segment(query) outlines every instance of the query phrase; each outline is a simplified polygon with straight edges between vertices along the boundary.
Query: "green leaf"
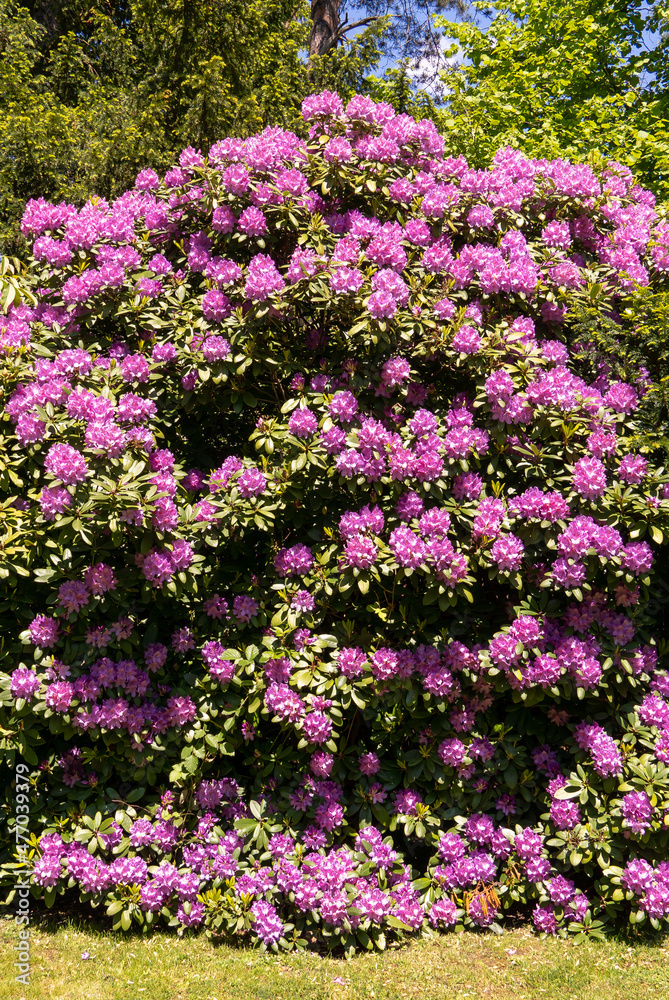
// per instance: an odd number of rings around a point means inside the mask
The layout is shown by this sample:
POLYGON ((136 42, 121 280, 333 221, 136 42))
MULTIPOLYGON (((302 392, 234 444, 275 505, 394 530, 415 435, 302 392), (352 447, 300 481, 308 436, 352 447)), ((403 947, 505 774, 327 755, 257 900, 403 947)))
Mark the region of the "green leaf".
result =
POLYGON ((514 788, 518 782, 518 776, 516 768, 513 764, 509 764, 505 769, 503 773, 503 777, 505 782, 509 788, 514 788))

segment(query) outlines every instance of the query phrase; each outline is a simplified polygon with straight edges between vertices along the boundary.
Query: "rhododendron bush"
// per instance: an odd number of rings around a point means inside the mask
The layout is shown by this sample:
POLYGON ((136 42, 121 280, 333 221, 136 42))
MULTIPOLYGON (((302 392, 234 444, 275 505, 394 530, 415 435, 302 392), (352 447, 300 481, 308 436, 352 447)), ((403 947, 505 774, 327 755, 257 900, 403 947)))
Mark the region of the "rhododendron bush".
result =
MULTIPOLYGON (((639 286, 661 283, 669 266, 669 229, 627 170, 611 162, 604 171, 500 151, 487 172, 445 155, 435 127, 358 96, 345 108, 327 92, 304 102, 308 141, 279 130, 218 142, 206 155, 189 148, 163 179, 146 169, 114 204, 28 204, 22 223, 35 257, 2 321, 5 563, 3 729, 5 756, 30 765, 16 790, 30 799, 31 879, 36 897, 79 897, 113 916, 116 928, 165 922, 282 946, 381 947, 391 937, 433 928, 501 926, 506 911, 531 918, 539 932, 598 935, 627 921, 658 929, 669 916, 669 679, 649 609, 669 520, 668 475, 630 445, 645 384, 612 381, 603 362, 588 381, 569 355, 570 315, 581 302, 623 322, 625 298, 639 286)), ((6 872, 15 878, 10 844, 6 872)))

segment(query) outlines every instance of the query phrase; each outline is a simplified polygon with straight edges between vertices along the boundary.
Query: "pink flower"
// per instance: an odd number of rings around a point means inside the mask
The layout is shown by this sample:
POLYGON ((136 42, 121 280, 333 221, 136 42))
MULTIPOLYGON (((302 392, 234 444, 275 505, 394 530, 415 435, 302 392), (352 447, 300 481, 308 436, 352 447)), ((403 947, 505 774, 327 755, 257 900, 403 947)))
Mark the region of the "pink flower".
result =
POLYGON ((289 431, 297 437, 302 438, 307 438, 314 434, 318 427, 318 419, 312 411, 304 407, 294 410, 290 417, 288 427, 289 431))
POLYGON ((619 472, 620 478, 629 483, 634 484, 639 484, 643 479, 647 471, 647 461, 640 455, 624 455, 620 462, 619 472))
POLYGON ((254 496, 258 496, 265 492, 267 485, 267 480, 264 474, 260 472, 257 468, 249 468, 244 470, 237 480, 237 487, 241 496, 247 498, 254 496))
POLYGON ((592 457, 585 457, 576 462, 574 469, 573 484, 575 491, 590 500, 595 500, 605 492, 607 484, 605 467, 599 459, 592 457))
POLYGON ((366 775, 372 775, 378 772, 380 768, 380 762, 378 756, 372 752, 368 752, 359 757, 358 761, 360 773, 366 775))
POLYGON ((471 326, 462 326, 454 335, 451 346, 453 350, 463 354, 474 354, 480 349, 482 341, 478 333, 471 326))
MULTIPOLYGON (((217 289, 210 289, 204 295, 202 301, 202 307, 204 318, 218 322, 226 318, 232 311, 232 307, 227 296, 217 289)), ((226 356, 229 352, 229 344, 228 349, 226 356)))
POLYGON ((321 118, 336 117, 343 114, 343 104, 338 94, 328 91, 324 91, 319 94, 313 94, 304 99, 302 103, 302 115, 306 122, 315 118, 321 118))
POLYGON ((635 833, 640 834, 644 834, 652 822, 653 809, 649 798, 646 792, 641 791, 637 792, 630 792, 623 797, 621 804, 621 811, 626 823, 627 827, 635 833))
POLYGON ((388 291, 379 290, 372 293, 367 303, 367 307, 371 315, 376 319, 392 318, 397 310, 397 302, 388 291))
POLYGON ((638 396, 634 389, 626 383, 618 382, 612 384, 604 396, 605 403, 612 409, 617 412, 628 414, 632 412, 638 405, 638 396))
POLYGON ((315 606, 315 599, 307 590, 298 590, 293 596, 291 600, 291 608, 303 612, 308 612, 314 610, 315 606))
POLYGON ((524 546, 521 540, 516 536, 512 534, 507 534, 497 539, 494 543, 491 550, 491 557, 501 570, 516 571, 520 568, 524 551, 524 546))
POLYGON ((14 698, 21 698, 30 701, 39 689, 41 684, 40 679, 35 672, 24 666, 15 669, 11 675, 10 689, 14 698))
POLYGON ((274 566, 278 574, 285 577, 290 576, 304 576, 311 570, 314 560, 310 548, 300 543, 288 548, 282 548, 276 556, 274 560, 274 566))
POLYGON ((390 536, 390 547, 399 565, 417 570, 427 559, 428 550, 422 539, 406 526, 402 526, 395 529, 390 536))
POLYGON ((324 159, 330 162, 336 161, 343 162, 347 162, 351 159, 353 152, 351 145, 348 141, 340 137, 337 137, 330 140, 323 152, 324 159))
POLYGON ((131 354, 122 359, 121 366, 121 374, 125 382, 144 382, 148 381, 149 369, 146 359, 140 354, 131 354))
POLYGON ((87 604, 89 599, 90 593, 86 583, 79 581, 67 581, 60 585, 59 591, 58 602, 68 613, 75 613, 87 604))
POLYGON ((645 541, 640 543, 631 543, 622 548, 621 562, 624 568, 628 569, 638 576, 649 572, 652 567, 654 559, 652 551, 649 545, 645 541))
POLYGON ((247 235, 256 237, 264 235, 268 229, 266 217, 261 210, 253 206, 248 206, 241 214, 238 221, 238 228, 247 235))
POLYGON ((88 467, 85 458, 74 448, 66 444, 55 444, 50 447, 45 460, 45 469, 66 485, 72 485, 83 481, 88 473, 88 467))
POLYGON ((305 715, 302 725, 303 732, 307 740, 314 743, 323 743, 330 739, 332 731, 332 722, 323 712, 315 711, 305 715))
POLYGON ((372 539, 359 535, 355 535, 348 540, 344 552, 343 559, 344 565, 364 569, 370 568, 376 560, 377 552, 377 548, 376 544, 372 539))
POLYGON ((241 195, 245 193, 249 187, 250 179, 249 173, 243 165, 235 163, 228 167, 222 174, 222 183, 224 188, 231 193, 237 195, 241 195))
POLYGON ((219 206, 214 211, 212 217, 212 228, 219 233, 229 233, 234 230, 236 223, 236 217, 232 211, 228 206, 219 206))
POLYGON ((560 557, 553 562, 552 573, 553 578, 558 585, 567 589, 579 587, 584 583, 586 576, 586 568, 583 564, 560 557))
POLYGON ((107 593, 107 591, 116 589, 116 580, 113 569, 105 563, 97 563, 84 573, 84 582, 92 594, 98 595, 107 593))

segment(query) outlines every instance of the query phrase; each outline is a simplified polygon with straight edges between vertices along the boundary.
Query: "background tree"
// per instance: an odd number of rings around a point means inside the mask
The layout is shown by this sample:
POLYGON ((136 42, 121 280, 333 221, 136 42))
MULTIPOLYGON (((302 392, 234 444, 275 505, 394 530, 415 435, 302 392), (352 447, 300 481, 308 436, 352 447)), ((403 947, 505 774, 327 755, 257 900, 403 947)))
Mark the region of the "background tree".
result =
POLYGON ((364 0, 354 3, 343 0, 312 0, 309 45, 310 59, 325 54, 348 40, 352 31, 382 22, 381 52, 392 61, 400 60, 412 64, 413 74, 432 83, 443 63, 443 33, 435 22, 435 16, 448 13, 462 18, 466 17, 470 7, 468 0, 364 0))
POLYGON ((669 77, 667 16, 659 4, 649 7, 638 0, 497 0, 472 5, 488 18, 482 27, 470 20, 454 23, 439 18, 437 23, 457 41, 449 55, 460 53, 460 60, 441 72, 446 91, 445 110, 439 121, 454 149, 464 152, 470 161, 486 164, 496 149, 509 143, 535 156, 564 156, 581 161, 587 156, 613 157, 633 169, 639 180, 664 198, 669 190, 669 77))

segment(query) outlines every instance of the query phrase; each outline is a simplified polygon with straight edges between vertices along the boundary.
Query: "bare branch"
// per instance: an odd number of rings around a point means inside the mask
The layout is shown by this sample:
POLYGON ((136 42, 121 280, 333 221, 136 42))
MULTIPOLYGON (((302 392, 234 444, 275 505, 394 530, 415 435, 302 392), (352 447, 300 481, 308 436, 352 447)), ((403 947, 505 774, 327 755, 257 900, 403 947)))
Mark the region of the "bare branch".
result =
POLYGON ((348 15, 344 21, 339 23, 334 33, 326 40, 321 42, 317 55, 324 55, 329 51, 340 43, 346 40, 346 34, 356 28, 365 26, 375 22, 381 18, 381 15, 373 15, 348 24, 348 15))
POLYGON ((344 34, 358 27, 364 26, 379 20, 381 15, 377 15, 375 16, 371 16, 361 19, 350 24, 347 23, 348 19, 337 27, 338 37, 343 37, 344 34))

